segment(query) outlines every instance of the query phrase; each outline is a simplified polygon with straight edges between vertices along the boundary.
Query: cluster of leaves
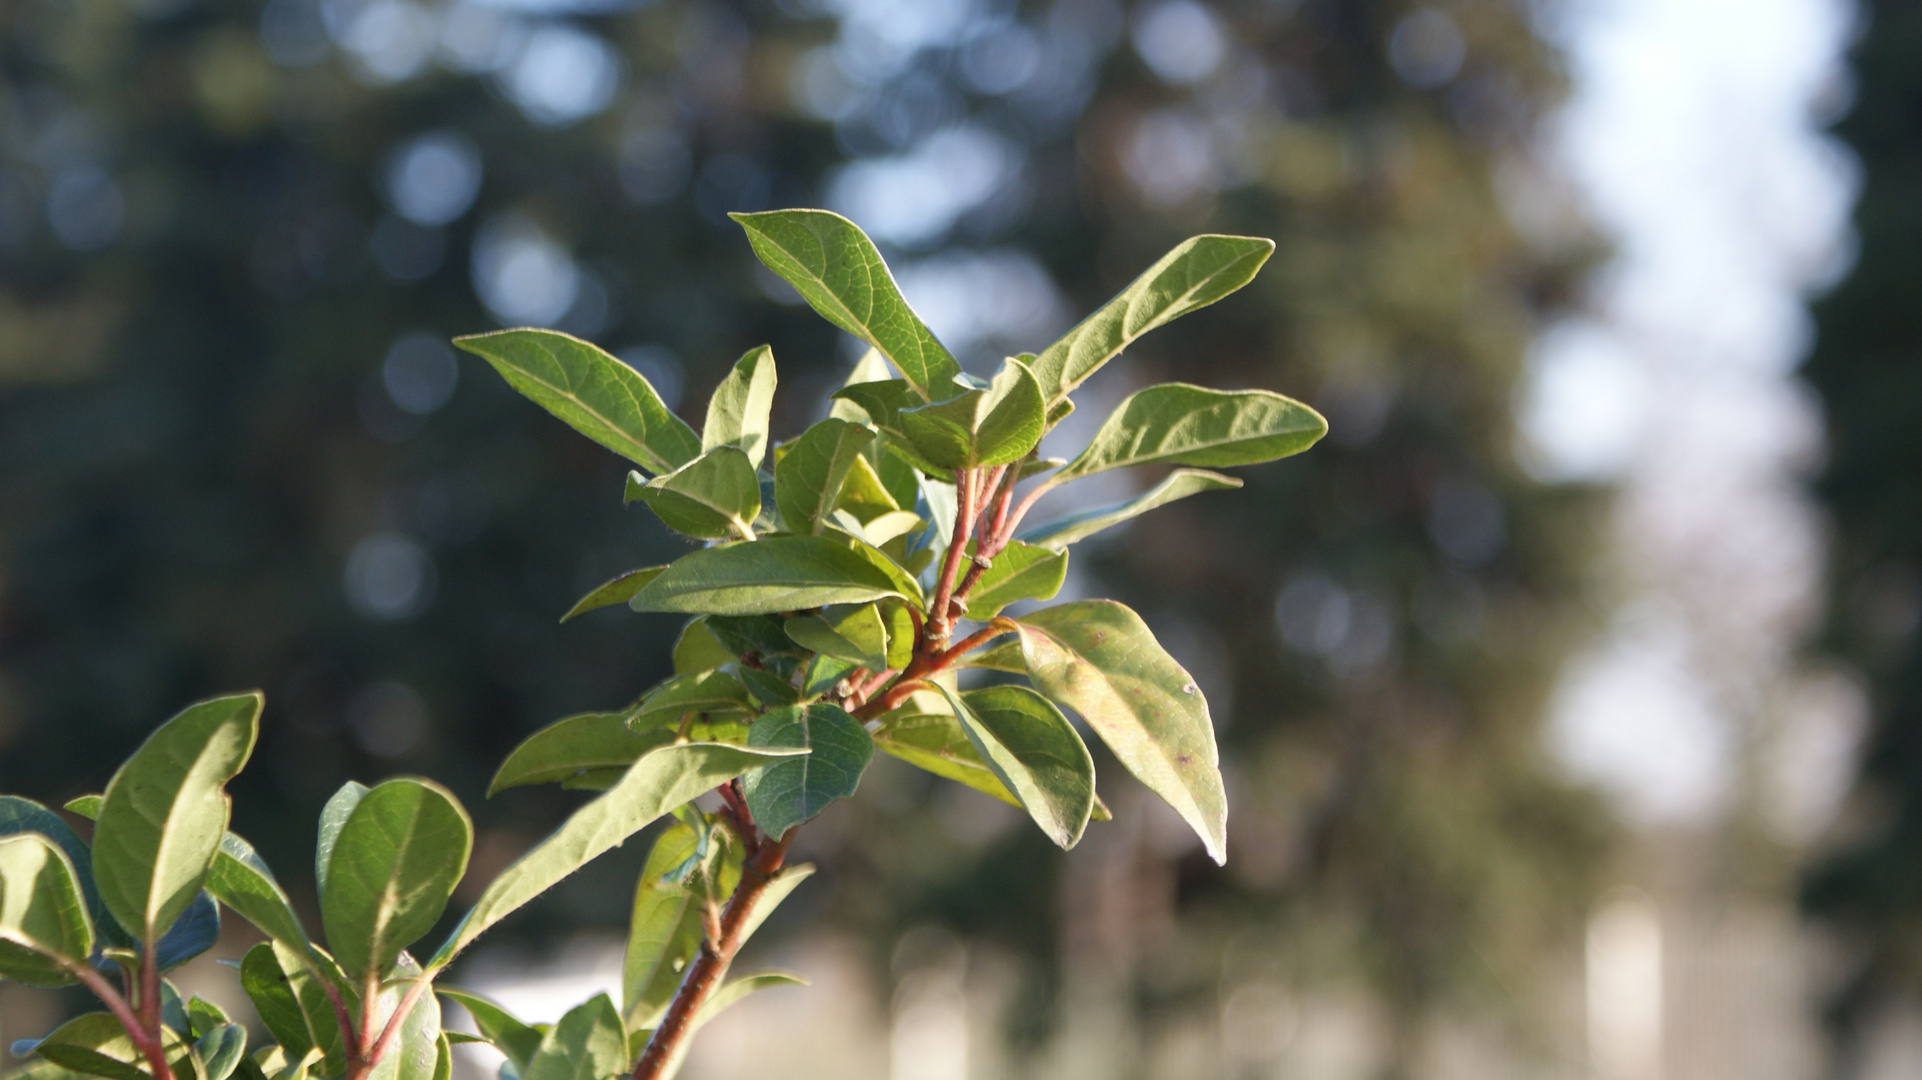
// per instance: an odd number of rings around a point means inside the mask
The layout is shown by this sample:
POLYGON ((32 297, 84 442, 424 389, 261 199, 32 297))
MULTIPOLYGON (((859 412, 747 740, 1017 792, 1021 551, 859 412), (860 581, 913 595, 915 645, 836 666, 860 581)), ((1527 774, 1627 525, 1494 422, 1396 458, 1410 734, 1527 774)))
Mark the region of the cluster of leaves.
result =
POLYGON ((792 830, 855 791, 876 749, 1022 808, 1054 843, 1071 848, 1102 808, 1091 753, 1063 709, 1079 714, 1130 772, 1188 821, 1217 862, 1225 859, 1227 806, 1206 699, 1135 612, 1107 599, 1070 602, 1008 618, 1009 605, 1057 595, 1073 542, 1178 498, 1240 482, 1202 468, 1255 464, 1306 450, 1327 428, 1314 410, 1274 393, 1160 384, 1126 398, 1073 461, 1039 458, 1041 438, 1073 409, 1071 393, 1139 335, 1244 286, 1273 250, 1269 240, 1202 235, 1177 247, 1113 300, 1040 354, 1008 358, 991 380, 969 377, 903 300, 872 242, 847 220, 819 210, 737 215, 758 255, 825 317, 872 347, 823 420, 778 447, 768 437, 776 373, 769 349, 751 350, 715 391, 700 433, 669 411, 644 377, 596 347, 558 332, 518 329, 460 339, 534 402, 647 471, 630 473, 626 495, 704 546, 667 565, 631 570, 591 592, 563 618, 608 605, 693 615, 673 649, 674 676, 622 711, 571 716, 531 736, 503 762, 491 790, 549 781, 602 793, 498 877, 424 964, 405 951, 437 922, 466 867, 473 827, 451 792, 411 777, 342 788, 322 811, 315 864, 327 950, 310 940, 267 866, 227 830, 226 784, 253 748, 261 702, 257 693, 202 702, 162 726, 101 795, 67 807, 97 820, 92 850, 44 806, 12 799, 0 846, 0 974, 39 986, 85 982, 109 1009, 71 1022, 32 1046, 47 1068, 125 1080, 268 1079, 445 1080, 456 1035, 442 1030, 434 980, 478 935, 577 868, 667 814, 679 819, 654 844, 635 894, 621 1008, 603 994, 548 1027, 522 1023, 480 997, 446 988, 523 1080, 669 1077, 699 1025, 744 994, 794 979, 777 972, 723 981, 740 946, 812 868, 783 865, 792 830), (246 1055, 244 1031, 200 999, 182 1005, 161 974, 213 943, 218 900, 268 934, 241 964, 242 983, 279 1045, 246 1055), (1022 530, 1029 508, 1055 487, 1114 468, 1181 465, 1139 498, 1022 530), (962 691, 955 675, 968 667, 1027 678, 962 691), (717 793, 712 813, 693 800, 717 793))

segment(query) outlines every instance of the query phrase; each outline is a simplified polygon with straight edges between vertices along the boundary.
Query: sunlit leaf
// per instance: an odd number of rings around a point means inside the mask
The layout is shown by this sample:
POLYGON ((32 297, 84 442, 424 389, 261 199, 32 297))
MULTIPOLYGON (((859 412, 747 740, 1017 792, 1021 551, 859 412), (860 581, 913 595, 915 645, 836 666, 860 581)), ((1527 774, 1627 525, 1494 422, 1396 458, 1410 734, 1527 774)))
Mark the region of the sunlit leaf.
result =
POLYGON ((1190 238, 1166 254, 1125 289, 1039 355, 1032 366, 1050 404, 1062 400, 1096 370, 1140 336, 1180 316, 1211 304, 1237 290, 1251 280, 1275 248, 1272 239, 1221 235, 1204 235, 1190 238))
POLYGON ((258 692, 210 699, 188 707, 159 727, 117 772, 106 788, 94 834, 93 874, 103 902, 123 928, 143 941, 156 941, 185 912, 199 894, 226 828, 231 804, 223 785, 239 772, 253 749, 263 697, 258 692))
POLYGON ((482 1036, 513 1063, 517 1072, 524 1074, 528 1064, 541 1045, 543 1035, 542 1031, 515 1018, 494 1002, 468 991, 436 985, 435 992, 440 996, 452 1001, 466 1009, 482 1036))
POLYGON ((629 570, 600 585, 579 600, 559 621, 564 623, 587 611, 624 603, 662 571, 666 566, 657 566, 629 570))
POLYGON ((1091 535, 1174 501, 1204 491, 1240 488, 1243 482, 1239 479, 1197 469, 1177 469, 1149 491, 1124 502, 1096 508, 1043 524, 1021 533, 1021 541, 1062 552, 1070 545, 1091 535))
POLYGON ((1219 391, 1178 382, 1146 388, 1128 397, 1102 425, 1085 451, 1045 482, 1051 485, 1116 468, 1157 463, 1222 467, 1260 463, 1302 452, 1322 437, 1327 429, 1325 420, 1309 407, 1282 395, 1263 390, 1219 391))
POLYGON ((489 797, 502 790, 531 784, 563 782, 599 769, 625 769, 646 752, 673 740, 674 730, 653 728, 636 731, 628 726, 628 713, 590 713, 567 717, 531 735, 507 755, 488 788, 489 797))
POLYGON ((736 446, 742 450, 753 468, 760 466, 767 451, 770 413, 777 382, 775 364, 770 347, 763 345, 749 351, 739 359, 711 396, 701 438, 704 451, 725 445, 736 446))
POLYGON ((560 828, 495 878, 429 963, 430 971, 442 968, 481 933, 595 857, 618 844, 655 819, 754 766, 807 751, 793 748, 749 747, 715 743, 685 743, 661 747, 640 758, 617 785, 572 814, 560 828))
POLYGON ((309 943, 305 930, 293 910, 290 900, 266 864, 246 841, 230 832, 224 835, 207 880, 207 891, 224 904, 270 937, 304 952, 309 943))
POLYGON ((725 648, 708 628, 706 616, 691 620, 682 630, 671 652, 675 675, 684 675, 712 669, 736 659, 736 655, 725 648))
POLYGON ((604 1080, 625 1072, 628 1065, 626 1033, 619 1014, 607 994, 600 994, 571 1010, 546 1034, 525 1069, 522 1080, 604 1080))
POLYGON ((75 981, 69 968, 86 962, 94 947, 94 930, 74 866, 55 841, 36 833, 20 833, 0 838, 0 977, 42 987, 62 986, 75 981))
POLYGON ((888 269, 870 239, 847 218, 824 210, 794 210, 730 214, 746 231, 754 251, 764 264, 790 283, 815 310, 831 322, 879 350, 928 401, 940 396, 960 367, 902 297, 888 269))
POLYGON ((434 926, 465 870, 473 839, 472 823, 452 793, 428 781, 399 777, 371 788, 359 801, 341 829, 331 855, 327 883, 321 897, 323 922, 331 951, 351 977, 362 980, 387 973, 403 949, 434 926))
MULTIPOLYGON (((33 1052, 42 1058, 74 1072, 116 1080, 151 1080, 145 1057, 113 1014, 94 1011, 72 1019, 42 1038, 33 1052)), ((198 1075, 191 1044, 172 1028, 163 1026, 161 1032, 163 1051, 177 1080, 190 1080, 198 1075)))
POLYGON ((337 1016, 320 978, 310 971, 300 951, 283 943, 262 943, 249 950, 241 962, 240 983, 265 1026, 291 1058, 299 1059, 316 1050, 322 1055, 321 1072, 334 1077, 345 1070, 346 1062, 337 1016))
POLYGON ((877 672, 886 669, 889 644, 888 631, 876 604, 836 605, 825 607, 817 614, 791 618, 786 621, 784 632, 797 643, 817 653, 846 660, 877 672))
POLYGON ((983 465, 1005 465, 1019 460, 1035 447, 1043 434, 1045 413, 1041 388, 1028 368, 1019 359, 1009 358, 986 389, 971 389, 949 399, 900 411, 899 426, 919 456, 948 471, 983 465))
MULTIPOLYGON (((965 598, 966 614, 970 619, 985 620, 992 618, 1008 605, 1023 600, 1048 600, 1057 595, 1065 580, 1068 562, 1067 552, 1049 550, 1016 541, 994 556, 989 567, 965 598)), ((969 554, 973 553, 975 544, 970 541, 969 554)))
POLYGON ((1050 839, 1065 850, 1078 842, 1093 810, 1095 777, 1092 756, 1065 716, 1040 694, 1021 686, 994 686, 957 694, 936 683, 981 759, 1050 839))
POLYGON ((785 612, 839 603, 862 603, 892 595, 905 595, 886 571, 835 538, 825 536, 777 537, 695 551, 676 561, 630 600, 634 610, 737 615, 785 612))
POLYGON ((455 345, 488 361, 514 388, 586 436, 654 473, 670 472, 701 454, 701 439, 664 404, 642 374, 592 344, 555 330, 511 329, 453 339, 455 345))
POLYGON ((1189 674, 1163 650, 1139 616, 1123 605, 1106 599, 1065 603, 1017 619, 1027 673, 1043 695, 1078 712, 1102 738, 1126 768, 1177 811, 1201 837, 1211 858, 1224 862, 1227 806, 1211 719, 1205 699, 1189 674))
POLYGON ((630 472, 625 489, 626 501, 644 501, 668 527, 696 539, 753 539, 753 524, 761 510, 760 482, 747 455, 737 446, 723 445, 712 448, 675 471, 645 481, 638 472, 630 472))
POLYGON ((788 447, 775 469, 775 500, 786 531, 804 536, 818 534, 838 502, 849 470, 859 461, 862 449, 875 437, 872 431, 864 426, 830 417, 813 424, 788 447))

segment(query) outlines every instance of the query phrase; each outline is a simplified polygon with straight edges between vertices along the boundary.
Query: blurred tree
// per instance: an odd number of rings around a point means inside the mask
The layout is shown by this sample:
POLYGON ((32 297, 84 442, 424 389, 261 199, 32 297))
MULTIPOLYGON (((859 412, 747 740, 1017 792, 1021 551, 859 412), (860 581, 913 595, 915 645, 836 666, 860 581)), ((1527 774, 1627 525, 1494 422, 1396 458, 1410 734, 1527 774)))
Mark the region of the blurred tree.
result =
MULTIPOLYGON (((1384 0, 941 2, 779 4, 293 0, 22 0, 6 6, 0 111, 0 786, 52 800, 101 786, 79 763, 113 757, 187 697, 258 684, 270 699, 262 762, 236 789, 241 823, 277 867, 303 866, 311 840, 277 824, 305 819, 341 780, 403 769, 437 776, 476 804, 492 765, 523 734, 559 715, 627 699, 662 675, 673 625, 615 611, 552 626, 579 592, 626 567, 664 560, 674 542, 643 512, 618 508, 620 467, 443 347, 446 336, 500 324, 553 324, 617 349, 695 416, 728 362, 763 340, 780 356, 791 435, 852 363, 850 350, 754 264, 726 210, 826 203, 883 240, 912 301, 971 364, 1043 344, 1192 231, 1273 235, 1281 248, 1253 289, 1147 339, 1103 379, 1114 399, 1150 376, 1274 388, 1310 399, 1331 416, 1333 439, 1312 456, 1248 473, 1254 498, 1188 501, 1143 521, 1076 568, 1145 613, 1211 696, 1234 778, 1233 856, 1226 872, 1165 839, 1125 788, 1110 793, 1123 820, 1064 862, 977 803, 900 778, 809 842, 839 849, 820 902, 880 947, 929 920, 1032 958, 1024 1003, 1078 979, 1106 985, 1142 1016, 1203 1016, 1238 981, 1373 987, 1389 1010, 1386 1073, 1405 1069, 1438 1002, 1509 1021, 1531 1015, 1529 981, 1579 925, 1606 836, 1597 807, 1547 774, 1535 734, 1548 680, 1573 629, 1592 500, 1532 483, 1515 465, 1508 405, 1527 339, 1566 299, 1588 252, 1527 155, 1535 120, 1558 96, 1554 58, 1509 0, 1416 7, 1384 0), (859 826, 880 814, 922 822, 890 849, 859 826)), ((530 791, 480 808, 479 876, 553 822, 568 796, 530 791)), ((620 921, 620 869, 560 889, 524 933, 620 921)), ((1061 1018, 1049 1006, 1021 1010, 1016 1033, 1037 1040, 1061 1018)))
POLYGON ((1863 189, 1854 217, 1861 250, 1852 273, 1816 307, 1817 341, 1806 375, 1823 396, 1829 431, 1829 460, 1817 489, 1834 523, 1831 560, 1832 602, 1823 647, 1849 660, 1867 678, 1875 723, 1843 833, 1825 849, 1805 881, 1805 908, 1849 942, 1852 968, 1831 1002, 1830 1016, 1842 1041, 1844 1076, 1866 1020, 1895 993, 1922 985, 1914 941, 1922 922, 1922 871, 1913 855, 1922 838, 1922 643, 1916 632, 1922 612, 1922 340, 1922 316, 1907 302, 1911 285, 1922 270, 1922 149, 1911 118, 1922 101, 1922 80, 1912 63, 1922 46, 1922 15, 1909 5, 1880 2, 1863 5, 1868 26, 1855 50, 1856 97, 1837 130, 1862 162, 1863 189))

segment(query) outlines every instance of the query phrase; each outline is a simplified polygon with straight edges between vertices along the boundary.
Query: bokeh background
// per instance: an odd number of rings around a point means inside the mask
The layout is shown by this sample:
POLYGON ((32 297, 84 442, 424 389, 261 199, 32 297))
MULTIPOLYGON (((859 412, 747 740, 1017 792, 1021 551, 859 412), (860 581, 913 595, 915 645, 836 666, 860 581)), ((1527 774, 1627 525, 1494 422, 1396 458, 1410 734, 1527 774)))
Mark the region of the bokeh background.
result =
MULTIPOLYGON (((466 898, 581 800, 552 790, 482 797, 493 766, 523 736, 564 714, 622 704, 665 675, 674 622, 614 610, 555 625, 587 587, 681 549, 646 511, 620 508, 621 463, 520 399, 446 338, 504 325, 554 325, 615 350, 691 417, 738 354, 769 341, 782 371, 776 435, 798 434, 855 361, 856 349, 754 262, 728 211, 820 204, 850 215, 880 241, 909 299, 971 368, 1044 345, 1182 238, 1204 230, 1275 237, 1278 253, 1248 290, 1150 336, 1089 386, 1070 441, 1134 386, 1166 378, 1277 389, 1316 404, 1333 425, 1323 445, 1078 549, 1068 593, 1116 596, 1142 612, 1212 700, 1233 804, 1229 865, 1216 869, 1173 816, 1104 767, 1116 819, 1064 856, 1004 807, 886 760, 800 841, 823 871, 780 912, 756 958, 808 974, 813 990, 770 992, 707 1029, 686 1076, 963 1080, 1899 1077, 1922 1071, 1922 363, 1921 16, 1893 0, 119 0, 12 0, 0 5, 0 788, 54 803, 97 788, 151 726, 197 695, 258 685, 269 711, 234 817, 297 895, 310 896, 313 814, 342 781, 416 772, 447 782, 472 808, 480 834, 466 898)), ((643 844, 630 842, 501 928, 456 978, 547 1019, 607 984, 643 844)), ((0 1042, 39 1034, 84 1001, 0 986, 0 1042)), ((203 994, 236 999, 211 957, 182 976, 203 994)))

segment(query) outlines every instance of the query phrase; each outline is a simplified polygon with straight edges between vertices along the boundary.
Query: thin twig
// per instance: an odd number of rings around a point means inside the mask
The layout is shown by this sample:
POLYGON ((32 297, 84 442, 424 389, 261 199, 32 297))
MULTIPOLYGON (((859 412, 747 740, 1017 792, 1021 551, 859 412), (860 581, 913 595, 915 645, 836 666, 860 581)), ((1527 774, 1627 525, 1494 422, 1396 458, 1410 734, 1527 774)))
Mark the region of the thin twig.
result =
POLYGON ((928 610, 929 625, 926 644, 932 647, 944 646, 952 626, 952 617, 949 611, 960 560, 972 532, 973 520, 976 514, 974 475, 972 470, 956 470, 957 512, 952 536, 942 564, 935 596, 928 610))
POLYGON ((147 1058, 156 1078, 171 1077, 170 1067, 165 1059, 164 1046, 143 1025, 134 1008, 122 994, 116 990, 108 979, 85 962, 56 957, 56 962, 91 991, 120 1023, 135 1046, 147 1058))
POLYGON ((693 1020, 722 978, 746 935, 747 924, 769 881, 782 865, 792 829, 788 835, 766 844, 744 864, 741 878, 722 915, 718 931, 704 941, 659 1025, 654 1031, 632 1074, 633 1080, 661 1080, 685 1039, 690 1036, 693 1020))
MULTIPOLYGON (((363 1075, 373 1070, 384 1058, 398 1038, 402 1024, 420 997, 431 985, 431 979, 424 975, 415 980, 401 1000, 365 1059, 363 1075)), ((375 998, 364 1004, 365 1015, 371 1019, 375 1016, 375 998)), ((379 985, 377 980, 372 984, 377 991, 379 985)))
POLYGON ((1022 520, 1035 503, 1055 486, 1055 477, 1050 477, 1039 484, 1026 495, 1015 507, 1002 527, 1002 532, 1010 537, 1022 520))

